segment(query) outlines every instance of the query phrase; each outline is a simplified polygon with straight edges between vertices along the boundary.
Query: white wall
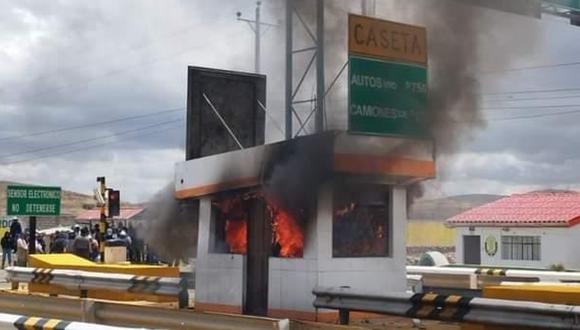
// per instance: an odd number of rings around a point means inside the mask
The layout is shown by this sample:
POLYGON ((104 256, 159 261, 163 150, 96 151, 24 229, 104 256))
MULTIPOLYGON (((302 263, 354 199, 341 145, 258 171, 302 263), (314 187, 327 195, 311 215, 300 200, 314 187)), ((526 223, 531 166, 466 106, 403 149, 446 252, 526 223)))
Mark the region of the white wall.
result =
POLYGON ((480 254, 481 252, 481 264, 488 266, 512 266, 529 267, 546 268, 554 264, 562 264, 568 269, 580 269, 580 256, 577 252, 580 247, 580 226, 570 227, 572 228, 560 227, 510 227, 507 231, 500 227, 476 227, 471 232, 468 227, 458 227, 456 233, 456 259, 458 263, 464 263, 463 238, 464 235, 479 235, 481 239, 480 254), (503 260, 501 254, 501 235, 518 236, 541 236, 541 245, 540 260, 503 260), (498 243, 498 252, 493 256, 488 256, 484 249, 485 240, 488 235, 493 235, 496 239, 498 243))
POLYGON ((318 251, 319 271, 318 286, 349 286, 354 290, 373 293, 385 292, 404 291, 406 286, 405 273, 406 252, 405 248, 406 226, 406 192, 405 188, 394 187, 392 191, 392 212, 391 243, 391 257, 385 258, 332 258, 332 222, 333 218, 332 203, 332 192, 329 185, 320 191, 318 221, 317 227, 319 242, 318 251))
POLYGON ((320 191, 316 219, 310 220, 310 227, 307 231, 304 259, 286 259, 270 258, 269 309, 275 309, 314 312, 312 291, 316 286, 325 287, 347 286, 357 291, 371 293, 404 291, 406 287, 405 267, 406 257, 405 241, 406 233, 406 191, 404 187, 397 187, 393 188, 391 207, 392 212, 391 243, 391 257, 359 258, 332 258, 332 222, 333 218, 332 193, 332 184, 327 184, 320 191))
POLYGON ((200 200, 199 217, 198 244, 196 267, 196 283, 195 302, 205 304, 216 304, 242 307, 243 304, 244 278, 243 265, 244 267, 244 256, 237 254, 210 253, 211 238, 213 234, 211 230, 211 198, 204 198, 200 200))
MULTIPOLYGON (((354 290, 371 293, 390 292, 403 292, 406 288, 405 268, 406 256, 405 242, 406 232, 406 191, 404 187, 393 187, 391 197, 391 216, 392 222, 390 232, 391 256, 371 258, 332 258, 332 222, 333 218, 332 193, 332 185, 328 184, 320 190, 317 213, 309 223, 305 237, 304 257, 299 259, 269 258, 268 309, 314 312, 312 291, 316 286, 329 287, 348 286, 354 290)), ((198 251, 196 266, 196 303, 243 306, 244 278, 244 256, 235 254, 210 253, 211 237, 211 199, 205 198, 200 200, 198 251)))

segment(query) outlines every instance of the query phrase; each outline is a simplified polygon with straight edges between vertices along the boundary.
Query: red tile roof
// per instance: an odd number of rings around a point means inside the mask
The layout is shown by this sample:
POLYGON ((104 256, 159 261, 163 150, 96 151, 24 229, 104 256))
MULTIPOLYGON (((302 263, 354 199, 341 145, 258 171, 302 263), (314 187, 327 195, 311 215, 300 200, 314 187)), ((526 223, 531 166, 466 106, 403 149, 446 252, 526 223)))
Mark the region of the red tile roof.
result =
POLYGON ((580 223, 580 193, 576 192, 532 192, 524 194, 517 194, 497 200, 493 202, 471 209, 455 216, 447 220, 447 223, 452 226, 498 226, 505 227, 516 226, 539 227, 570 227, 580 223))
MULTIPOLYGON (((134 217, 142 212, 145 208, 121 208, 120 212, 120 216, 113 217, 114 220, 128 220, 134 217)), ((84 211, 76 217, 76 220, 100 220, 100 209, 96 208, 98 209, 93 209, 84 211)))

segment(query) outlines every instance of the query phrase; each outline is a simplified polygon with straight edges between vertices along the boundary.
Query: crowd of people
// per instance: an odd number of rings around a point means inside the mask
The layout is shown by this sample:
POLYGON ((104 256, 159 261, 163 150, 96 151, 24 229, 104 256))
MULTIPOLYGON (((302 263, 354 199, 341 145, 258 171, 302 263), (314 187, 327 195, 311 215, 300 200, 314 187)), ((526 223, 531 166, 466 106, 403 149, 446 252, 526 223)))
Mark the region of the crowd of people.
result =
MULTIPOLYGON (((127 250, 127 260, 134 263, 157 263, 156 257, 148 250, 143 240, 139 239, 131 226, 127 227, 120 224, 110 223, 106 229, 105 234, 101 237, 99 224, 89 227, 76 224, 69 229, 54 232, 50 234, 36 233, 35 250, 37 254, 48 253, 71 253, 91 261, 101 261, 100 245, 111 246, 124 246, 127 250)), ((2 269, 7 265, 26 266, 30 243, 30 234, 28 229, 23 230, 18 218, 13 218, 9 229, 2 238, 0 244, 2 248, 2 269)))

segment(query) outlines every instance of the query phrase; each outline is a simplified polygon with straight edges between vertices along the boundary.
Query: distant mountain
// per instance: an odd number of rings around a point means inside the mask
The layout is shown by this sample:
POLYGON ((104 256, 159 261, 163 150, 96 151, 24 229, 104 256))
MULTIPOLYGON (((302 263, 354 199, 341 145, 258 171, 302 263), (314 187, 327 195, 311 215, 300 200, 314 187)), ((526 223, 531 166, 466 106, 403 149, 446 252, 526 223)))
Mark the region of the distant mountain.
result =
MULTIPOLYGON (((95 201, 92 195, 88 195, 70 191, 64 190, 63 189, 61 197, 61 216, 66 217, 74 217, 84 210, 95 207, 95 201)), ((6 214, 6 185, 19 185, 20 183, 9 182, 5 181, 0 181, 0 218, 3 218, 6 214)))
POLYGON ((436 199, 426 200, 417 200, 411 207, 409 214, 409 220, 436 220, 443 221, 453 216, 470 209, 496 200, 505 196, 501 195, 481 194, 468 194, 436 199))

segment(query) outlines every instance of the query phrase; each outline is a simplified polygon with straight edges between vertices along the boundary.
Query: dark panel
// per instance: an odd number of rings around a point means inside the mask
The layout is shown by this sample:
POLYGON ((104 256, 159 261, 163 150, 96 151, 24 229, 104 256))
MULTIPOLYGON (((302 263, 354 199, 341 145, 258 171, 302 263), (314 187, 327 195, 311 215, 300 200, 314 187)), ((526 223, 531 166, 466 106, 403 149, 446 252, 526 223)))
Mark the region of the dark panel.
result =
POLYGON ((268 259, 270 255, 271 247, 271 227, 270 222, 267 218, 265 204, 262 199, 255 199, 252 203, 247 232, 248 241, 245 279, 246 285, 245 295, 244 314, 266 316, 268 307, 268 259))
POLYGON ((481 242, 480 236, 476 235, 467 235, 463 237, 464 259, 464 264, 477 265, 481 265, 481 242))
POLYGON ((266 76, 244 73, 196 67, 188 67, 187 127, 186 148, 186 160, 240 149, 204 98, 203 94, 207 95, 217 110, 234 133, 244 148, 264 144, 264 135, 265 115, 258 103, 266 104, 265 90, 266 86, 266 76))

